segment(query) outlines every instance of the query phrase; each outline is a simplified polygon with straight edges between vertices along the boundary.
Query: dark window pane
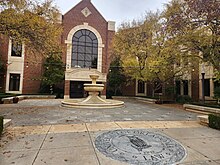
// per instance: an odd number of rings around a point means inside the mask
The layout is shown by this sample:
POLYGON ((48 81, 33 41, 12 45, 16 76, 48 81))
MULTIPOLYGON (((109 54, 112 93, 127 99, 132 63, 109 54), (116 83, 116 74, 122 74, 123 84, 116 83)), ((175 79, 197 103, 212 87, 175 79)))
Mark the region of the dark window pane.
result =
POLYGON ((79 39, 79 42, 85 42, 86 41, 86 37, 85 36, 81 36, 79 39))
POLYGON ((73 53, 77 52, 77 47, 75 46, 72 47, 72 51, 73 53))
POLYGON ((78 65, 82 68, 84 68, 84 61, 78 61, 78 65))
POLYGON ((94 33, 90 33, 89 36, 92 40, 96 40, 97 38, 94 33))
POLYGON ((184 91, 183 95, 188 95, 188 88, 189 90, 188 84, 188 80, 183 80, 183 89, 184 89, 183 93, 184 91))
POLYGON ((74 36, 74 37, 79 38, 83 35, 82 34, 81 31, 79 31, 75 33, 74 36))
POLYGON ((78 46, 78 52, 80 53, 84 53, 85 51, 85 47, 83 46, 78 46))
POLYGON ((90 32, 89 30, 86 30, 86 35, 89 36, 90 32))
POLYGON ((143 81, 139 80, 138 83, 138 93, 140 93, 144 94, 145 92, 145 83, 143 81))
POLYGON ((86 54, 92 54, 92 47, 86 47, 86 54))
POLYGON ((181 95, 181 82, 180 81, 176 81, 176 93, 177 95, 181 95))
POLYGON ((72 64, 73 67, 77 67, 77 65, 78 65, 76 60, 72 60, 71 66, 72 64))
POLYGON ((210 79, 205 79, 204 82, 204 92, 205 96, 210 96, 210 79))
POLYGON ((90 37, 86 37, 86 42, 88 43, 92 43, 92 39, 90 37))
POLYGON ((98 54, 98 49, 97 48, 93 48, 93 53, 94 55, 98 54))
POLYGON ((72 56, 72 60, 77 60, 79 58, 77 56, 79 55, 77 53, 73 53, 72 56))
POLYGON ((74 42, 77 43, 79 39, 80 38, 75 37, 73 37, 73 44, 74 42))
POLYGON ((91 62, 92 60, 92 56, 90 55, 86 55, 86 59, 84 60, 89 61, 91 62))
POLYGON ((9 90, 10 91, 19 91, 20 85, 20 74, 10 74, 9 90))
POLYGON ((85 65, 87 68, 91 67, 91 61, 85 61, 85 65))
POLYGON ((85 35, 86 35, 86 30, 81 30, 82 34, 85 35))
MULTIPOLYGON (((98 44, 98 40, 93 40, 93 44, 94 43, 98 44)), ((98 48, 98 45, 97 46, 98 48)))

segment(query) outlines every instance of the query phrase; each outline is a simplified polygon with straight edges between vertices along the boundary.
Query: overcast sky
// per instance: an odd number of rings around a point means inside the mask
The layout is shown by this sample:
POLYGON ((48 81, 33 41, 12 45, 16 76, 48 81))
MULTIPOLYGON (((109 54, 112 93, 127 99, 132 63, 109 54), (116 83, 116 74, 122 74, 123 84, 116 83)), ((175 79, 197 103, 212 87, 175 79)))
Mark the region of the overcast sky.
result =
MULTIPOLYGON (((158 9, 162 10, 165 3, 169 2, 171 0, 91 0, 94 5, 99 11, 107 21, 116 21, 116 26, 118 26, 121 22, 125 21, 129 21, 129 20, 141 18, 141 16, 143 16, 146 11, 151 11, 149 10, 155 11, 158 9)), ((64 14, 82 0, 54 0, 54 1, 61 11, 63 15, 64 14)))

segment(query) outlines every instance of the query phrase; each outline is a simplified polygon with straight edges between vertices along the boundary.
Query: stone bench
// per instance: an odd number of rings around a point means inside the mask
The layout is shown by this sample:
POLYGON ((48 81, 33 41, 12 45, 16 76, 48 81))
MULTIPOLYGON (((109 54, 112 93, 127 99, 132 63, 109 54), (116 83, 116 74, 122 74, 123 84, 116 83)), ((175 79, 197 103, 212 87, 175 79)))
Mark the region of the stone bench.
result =
POLYGON ((214 108, 202 106, 195 105, 189 104, 184 104, 183 106, 185 110, 199 113, 204 114, 220 114, 220 108, 214 108))

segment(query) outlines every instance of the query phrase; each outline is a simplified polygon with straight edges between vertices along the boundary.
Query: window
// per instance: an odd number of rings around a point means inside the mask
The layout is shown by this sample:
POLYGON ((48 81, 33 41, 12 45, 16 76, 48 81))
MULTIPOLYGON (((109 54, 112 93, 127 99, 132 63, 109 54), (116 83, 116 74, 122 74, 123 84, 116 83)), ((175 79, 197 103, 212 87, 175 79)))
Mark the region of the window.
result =
POLYGON ((138 93, 144 94, 145 92, 145 82, 140 80, 138 82, 138 93))
POLYGON ((82 30, 80 30, 75 33, 72 39, 72 54, 71 65, 72 67, 89 68, 97 68, 98 49, 98 42, 97 38, 94 33, 88 30, 84 29, 82 30))
POLYGON ((15 42, 12 40, 11 56, 21 57, 22 55, 22 44, 17 42, 15 42))
POLYGON ((20 85, 20 74, 10 74, 9 90, 10 91, 19 91, 20 85))
POLYGON ((210 79, 205 79, 204 82, 204 92, 205 96, 210 96, 210 79))
POLYGON ((188 80, 183 80, 183 93, 184 91, 183 95, 188 95, 189 86, 188 85, 188 80))
POLYGON ((177 80, 175 83, 176 83, 176 93, 177 95, 181 95, 181 82, 177 80))

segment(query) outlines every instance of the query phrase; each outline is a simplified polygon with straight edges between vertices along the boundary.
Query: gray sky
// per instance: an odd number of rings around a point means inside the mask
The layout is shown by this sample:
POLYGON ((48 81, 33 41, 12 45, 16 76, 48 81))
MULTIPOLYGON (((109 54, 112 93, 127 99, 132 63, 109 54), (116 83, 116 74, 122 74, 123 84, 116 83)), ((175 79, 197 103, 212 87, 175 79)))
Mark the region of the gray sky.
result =
MULTIPOLYGON (((129 20, 141 18, 141 16, 143 16, 146 11, 151 11, 149 10, 155 11, 158 9, 163 9, 163 5, 171 0, 91 0, 94 5, 104 17, 107 21, 116 21, 116 26, 118 26, 121 22, 125 21, 129 21, 129 20)), ((59 7, 62 12, 62 14, 64 14, 82 0, 54 0, 54 1, 58 7, 59 7)))

